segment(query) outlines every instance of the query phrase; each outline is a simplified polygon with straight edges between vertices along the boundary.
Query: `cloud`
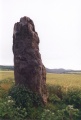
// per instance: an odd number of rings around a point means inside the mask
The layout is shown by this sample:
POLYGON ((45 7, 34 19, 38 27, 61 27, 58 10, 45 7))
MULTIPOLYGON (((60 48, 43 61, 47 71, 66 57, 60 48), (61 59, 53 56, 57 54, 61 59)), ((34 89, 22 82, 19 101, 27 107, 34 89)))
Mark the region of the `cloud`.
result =
POLYGON ((13 37, 12 39, 13 33, 13 29, 14 23, 19 21, 20 17, 27 16, 29 16, 34 21, 36 30, 38 33, 40 39, 40 43, 39 48, 40 46, 40 51, 44 64, 48 67, 57 67, 74 68, 81 69, 80 65, 81 57, 80 53, 81 49, 80 45, 81 45, 81 1, 79 0, 67 0, 69 1, 61 0, 43 0, 33 0, 35 1, 30 0, 26 0, 22 1, 18 0, 10 1, 12 0, 6 0, 8 1, 2 0, 4 1, 0 1, 0 21, 1 19, 0 26, 0 51, 0 58, 1 56, 0 64, 13 64, 13 56, 12 49, 13 37))

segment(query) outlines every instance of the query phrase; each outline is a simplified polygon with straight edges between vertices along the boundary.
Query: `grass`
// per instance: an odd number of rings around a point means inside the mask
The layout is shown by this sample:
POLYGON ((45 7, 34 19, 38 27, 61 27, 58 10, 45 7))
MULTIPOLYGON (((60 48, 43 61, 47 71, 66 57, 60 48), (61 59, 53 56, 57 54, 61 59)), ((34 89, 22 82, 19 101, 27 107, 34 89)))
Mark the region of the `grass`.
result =
POLYGON ((0 71, 0 87, 5 90, 7 90, 11 87, 14 82, 14 72, 12 71, 0 71))
MULTIPOLYGON (((14 72, 12 71, 0 71, 0 119, 3 120, 7 119, 12 120, 81 120, 81 74, 47 74, 47 79, 46 81, 49 94, 48 100, 48 104, 43 108, 36 108, 34 107, 30 109, 30 111, 29 112, 27 108, 16 107, 15 109, 15 101, 13 101, 13 99, 8 96, 8 91, 10 88, 10 87, 12 88, 13 83, 14 85, 14 72), (28 119, 26 118, 29 117, 28 119)), ((23 98, 24 100, 24 97, 23 98)))
POLYGON ((60 85, 62 87, 67 89, 72 88, 80 88, 81 90, 81 74, 47 74, 47 84, 50 85, 60 85))
POLYGON ((0 81, 6 79, 14 79, 14 72, 12 71, 0 71, 0 81))
MULTIPOLYGON (((59 85, 64 88, 66 89, 73 88, 80 88, 81 90, 81 74, 47 74, 46 78, 47 77, 46 83, 49 85, 59 85)), ((14 72, 12 71, 0 71, 0 79, 1 85, 3 82, 4 85, 1 86, 5 86, 5 84, 10 84, 8 83, 12 84, 10 83, 14 81, 14 72)))

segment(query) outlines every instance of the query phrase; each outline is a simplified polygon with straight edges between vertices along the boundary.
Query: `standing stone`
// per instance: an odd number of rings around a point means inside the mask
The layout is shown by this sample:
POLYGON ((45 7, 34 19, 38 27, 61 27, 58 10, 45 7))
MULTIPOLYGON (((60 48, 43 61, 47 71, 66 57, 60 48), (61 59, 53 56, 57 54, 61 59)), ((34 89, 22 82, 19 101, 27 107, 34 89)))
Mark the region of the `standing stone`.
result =
POLYGON ((47 97, 46 82, 46 71, 41 59, 41 56, 39 52, 39 38, 37 32, 35 31, 35 27, 33 22, 30 18, 26 17, 24 17, 20 19, 20 22, 15 23, 14 27, 13 36, 13 45, 14 61, 14 67, 15 83, 17 85, 23 85, 28 88, 34 92, 38 93, 42 98, 44 103, 48 102, 47 101, 47 97))

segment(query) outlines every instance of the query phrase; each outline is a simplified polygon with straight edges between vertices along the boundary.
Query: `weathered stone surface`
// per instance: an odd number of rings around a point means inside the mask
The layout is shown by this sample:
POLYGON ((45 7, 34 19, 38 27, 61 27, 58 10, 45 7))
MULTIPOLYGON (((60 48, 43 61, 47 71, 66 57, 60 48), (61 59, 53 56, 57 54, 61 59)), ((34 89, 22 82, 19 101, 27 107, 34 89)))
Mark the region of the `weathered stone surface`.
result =
POLYGON ((41 56, 39 52, 39 38, 37 32, 35 31, 35 27, 33 22, 30 18, 26 17, 24 17, 20 19, 20 22, 15 23, 14 27, 13 36, 13 45, 14 61, 14 69, 15 81, 16 85, 19 84, 21 85, 22 84, 27 87, 31 90, 38 93, 39 94, 40 94, 43 99, 44 104, 45 103, 47 102, 47 98, 46 81, 46 71, 41 59, 41 56))

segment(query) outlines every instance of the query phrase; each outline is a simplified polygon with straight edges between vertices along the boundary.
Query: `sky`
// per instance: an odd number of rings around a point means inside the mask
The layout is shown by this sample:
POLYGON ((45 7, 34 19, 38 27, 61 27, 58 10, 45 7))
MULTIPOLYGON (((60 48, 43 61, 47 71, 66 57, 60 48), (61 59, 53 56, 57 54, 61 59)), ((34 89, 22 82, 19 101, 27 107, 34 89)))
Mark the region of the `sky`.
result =
POLYGON ((35 26, 35 30, 36 30, 38 34, 40 39, 40 43, 39 45, 42 61, 46 68, 59 68, 72 69, 81 70, 81 45, 81 0, 0 0, 0 65, 12 65, 14 64, 13 59, 12 44, 13 46, 13 28, 15 23, 19 21, 21 17, 26 16, 30 17, 34 22, 35 26))

